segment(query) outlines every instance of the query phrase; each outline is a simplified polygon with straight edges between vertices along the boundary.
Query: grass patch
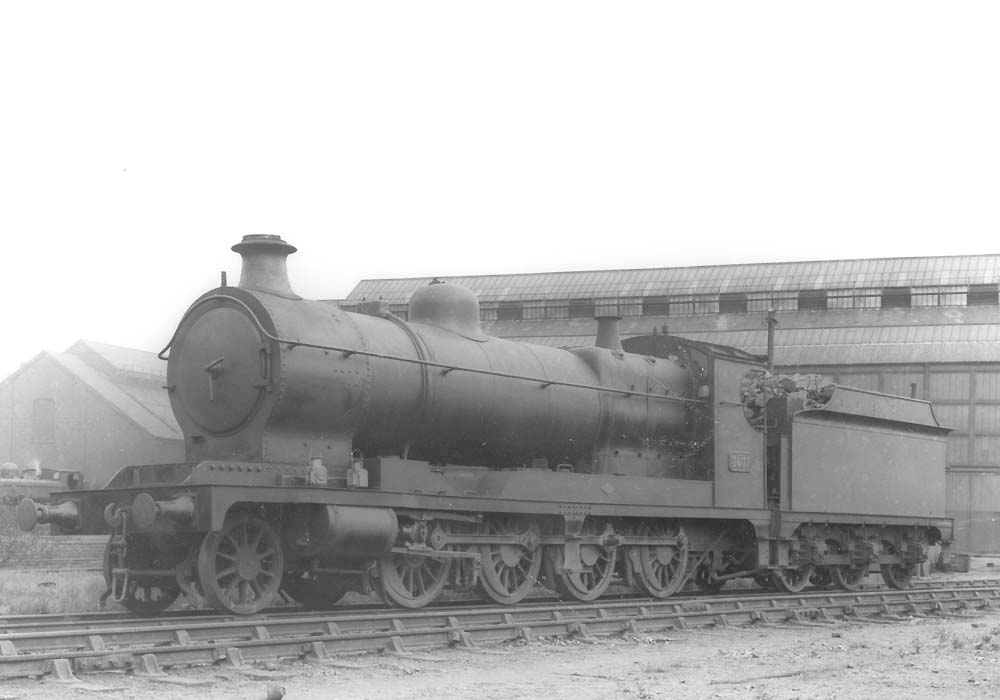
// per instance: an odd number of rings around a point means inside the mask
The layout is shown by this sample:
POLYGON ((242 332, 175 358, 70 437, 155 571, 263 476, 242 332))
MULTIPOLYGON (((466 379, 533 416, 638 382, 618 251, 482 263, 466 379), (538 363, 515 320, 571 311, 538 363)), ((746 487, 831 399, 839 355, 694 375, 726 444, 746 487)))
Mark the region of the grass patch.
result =
POLYGON ((14 514, 14 508, 7 506, 0 506, 0 566, 16 568, 24 562, 30 559, 37 559, 45 554, 50 545, 50 539, 44 536, 47 532, 47 528, 37 528, 32 532, 24 532, 17 526, 14 514))
POLYGON ((19 568, 23 563, 43 557, 51 546, 51 541, 47 534, 47 528, 37 528, 32 532, 24 532, 16 525, 13 508, 3 507, 0 511, 0 567, 0 600, 0 615, 63 613, 95 611, 100 610, 99 599, 106 588, 102 574, 95 572, 78 571, 66 572, 47 572, 19 568))
MULTIPOLYGON (((64 572, 6 571, 0 570, 0 615, 16 615, 87 612, 100 610, 99 600, 106 587, 103 576, 96 572, 64 572)), ((118 605, 111 605, 108 609, 118 609, 118 605)))

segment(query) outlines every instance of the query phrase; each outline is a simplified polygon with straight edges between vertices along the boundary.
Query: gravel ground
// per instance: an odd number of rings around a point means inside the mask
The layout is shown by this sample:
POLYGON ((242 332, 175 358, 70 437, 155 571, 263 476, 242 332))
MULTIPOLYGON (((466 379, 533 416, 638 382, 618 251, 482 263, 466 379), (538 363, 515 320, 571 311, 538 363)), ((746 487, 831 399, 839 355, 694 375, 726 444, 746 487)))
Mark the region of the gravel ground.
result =
POLYGON ((880 624, 852 622, 826 625, 722 628, 624 638, 603 638, 591 643, 554 639, 485 648, 479 651, 438 650, 401 657, 373 654, 340 658, 328 665, 289 661, 268 665, 275 678, 251 677, 224 667, 181 669, 169 675, 206 685, 187 687, 156 683, 119 673, 86 674, 83 681, 104 687, 103 692, 45 681, 21 680, 0 682, 0 697, 33 699, 89 696, 151 700, 185 698, 266 699, 270 686, 283 686, 286 698, 465 700, 469 698, 546 700, 751 698, 761 700, 872 698, 997 698, 1000 694, 1000 614, 981 614, 966 618, 912 618, 902 622, 880 624))

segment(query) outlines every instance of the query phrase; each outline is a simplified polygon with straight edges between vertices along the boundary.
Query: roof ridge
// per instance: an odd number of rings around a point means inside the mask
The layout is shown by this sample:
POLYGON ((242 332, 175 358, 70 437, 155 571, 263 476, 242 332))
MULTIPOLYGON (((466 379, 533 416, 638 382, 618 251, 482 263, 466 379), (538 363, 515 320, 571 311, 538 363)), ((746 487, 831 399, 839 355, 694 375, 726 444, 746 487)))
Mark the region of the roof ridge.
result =
POLYGON ((126 391, 109 377, 93 367, 81 358, 71 353, 47 351, 38 354, 50 357, 93 389, 124 417, 158 438, 173 439, 183 439, 179 429, 172 426, 147 406, 126 391), (142 409, 142 415, 152 418, 155 424, 146 423, 120 405, 126 401, 142 409), (112 391, 118 394, 112 395, 112 391))
POLYGON ((1000 253, 977 253, 952 255, 920 256, 833 258, 821 259, 735 263, 715 263, 690 265, 614 268, 559 270, 548 270, 520 272, 443 275, 419 275, 407 277, 381 277, 363 278, 357 283, 366 282, 398 282, 428 279, 447 279, 497 277, 509 277, 541 275, 632 272, 646 272, 666 270, 695 270, 711 268, 746 267, 837 263, 902 261, 907 260, 950 260, 964 258, 989 258, 994 257, 1000 260, 1000 253))

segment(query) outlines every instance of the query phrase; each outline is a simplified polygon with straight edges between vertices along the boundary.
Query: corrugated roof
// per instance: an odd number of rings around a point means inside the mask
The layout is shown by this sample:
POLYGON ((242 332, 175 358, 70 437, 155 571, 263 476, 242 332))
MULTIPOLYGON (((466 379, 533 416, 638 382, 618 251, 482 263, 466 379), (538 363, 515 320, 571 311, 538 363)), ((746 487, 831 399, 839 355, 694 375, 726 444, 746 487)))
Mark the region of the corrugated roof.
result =
MULTIPOLYGON (((561 272, 474 276, 442 277, 438 279, 461 284, 473 290, 481 300, 519 300, 557 298, 636 297, 675 294, 705 294, 725 292, 784 291, 951 285, 988 284, 1000 281, 1000 255, 980 255, 915 258, 896 258, 798 262, 618 270, 561 272)), ((405 303, 416 288, 427 285, 433 277, 361 280, 347 297, 347 301, 383 299, 390 303, 405 303)))
POLYGON ((43 352, 42 355, 48 357, 74 375, 126 417, 153 436, 161 439, 178 440, 182 439, 182 434, 172 414, 164 415, 162 409, 162 402, 166 397, 166 389, 159 390, 163 397, 155 396, 156 388, 119 385, 75 355, 67 353, 43 352))
MULTIPOLYGON (((906 364, 921 363, 1000 362, 1000 324, 965 325, 865 327, 778 329, 775 334, 776 362, 779 366, 818 365, 906 364)), ((759 330, 677 331, 676 335, 694 340, 737 348, 753 354, 765 355, 767 347, 766 329, 759 330)), ((575 334, 519 336, 510 340, 557 347, 581 347, 593 345, 596 336, 575 334)), ((622 333, 623 339, 634 334, 622 333)))

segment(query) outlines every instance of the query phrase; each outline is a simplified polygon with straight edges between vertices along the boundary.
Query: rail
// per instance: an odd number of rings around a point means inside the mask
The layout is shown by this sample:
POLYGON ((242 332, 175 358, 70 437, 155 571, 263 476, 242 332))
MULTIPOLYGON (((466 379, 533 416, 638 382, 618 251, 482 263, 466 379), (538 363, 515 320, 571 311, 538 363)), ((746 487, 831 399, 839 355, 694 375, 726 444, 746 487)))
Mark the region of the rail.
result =
POLYGON ((960 614, 982 609, 993 609, 1000 601, 1000 580, 953 586, 859 592, 825 591, 792 595, 749 595, 705 597, 682 600, 603 600, 587 604, 538 603, 514 606, 480 606, 437 608, 414 611, 384 610, 361 612, 348 610, 323 613, 280 613, 244 618, 217 616, 185 616, 153 620, 111 620, 82 625, 30 628, 9 617, 0 627, 0 679, 53 673, 65 677, 77 671, 131 668, 139 674, 160 674, 163 667, 226 663, 242 668, 247 661, 303 657, 322 662, 334 654, 380 651, 404 655, 415 649, 454 646, 471 648, 480 644, 568 635, 589 638, 597 635, 644 634, 706 626, 812 621, 831 622, 839 618, 864 621, 903 615, 960 614))

